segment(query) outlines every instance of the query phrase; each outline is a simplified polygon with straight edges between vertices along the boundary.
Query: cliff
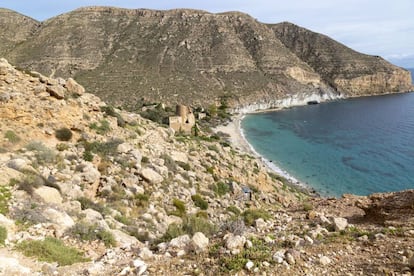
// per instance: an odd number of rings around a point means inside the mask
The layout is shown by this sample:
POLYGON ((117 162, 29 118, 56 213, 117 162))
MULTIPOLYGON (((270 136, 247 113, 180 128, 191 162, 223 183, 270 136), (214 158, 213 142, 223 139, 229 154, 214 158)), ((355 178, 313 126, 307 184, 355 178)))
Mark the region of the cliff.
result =
POLYGON ((322 35, 311 32, 287 23, 271 25, 261 23, 246 14, 235 12, 216 14, 194 10, 172 10, 168 11, 119 9, 106 7, 90 7, 79 9, 50 19, 40 24, 21 15, 7 14, 0 21, 0 36, 10 37, 9 41, 15 42, 12 47, 0 48, 0 53, 18 66, 53 76, 72 77, 84 84, 87 90, 114 104, 133 108, 143 100, 174 104, 181 103, 193 106, 199 105, 206 106, 225 98, 231 106, 237 109, 259 106, 271 107, 280 103, 293 102, 303 103, 308 98, 322 100, 361 95, 408 91, 411 86, 409 73, 377 57, 359 54, 322 35), (22 32, 7 32, 21 25, 22 20, 31 21, 22 32))

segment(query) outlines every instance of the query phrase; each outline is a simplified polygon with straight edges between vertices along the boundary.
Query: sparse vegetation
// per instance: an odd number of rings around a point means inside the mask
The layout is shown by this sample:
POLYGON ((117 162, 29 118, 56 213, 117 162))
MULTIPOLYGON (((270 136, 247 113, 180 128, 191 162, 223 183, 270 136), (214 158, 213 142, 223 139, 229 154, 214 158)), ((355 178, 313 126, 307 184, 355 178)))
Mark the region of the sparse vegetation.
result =
POLYGON ((8 204, 11 197, 11 193, 10 186, 4 185, 5 186, 0 186, 0 214, 6 215, 9 211, 8 204))
POLYGON ((1 226, 0 227, 0 245, 4 245, 5 243, 6 238, 7 240, 7 229, 5 227, 1 226))
POLYGON ((10 130, 9 130, 7 131, 6 131, 4 136, 10 143, 15 144, 21 141, 21 139, 14 131, 10 130))
POLYGON ((16 246, 17 249, 23 252, 23 254, 29 257, 35 257, 41 261, 51 262, 57 262, 61 266, 71 265, 78 262, 83 262, 88 261, 81 252, 74 248, 64 245, 62 241, 51 237, 46 237, 43 241, 35 240, 30 240, 24 241, 16 246))
POLYGON ((239 271, 244 268, 244 267, 249 260, 254 262, 256 264, 265 262, 265 261, 269 263, 273 263, 272 255, 273 247, 265 243, 265 241, 256 238, 251 240, 253 246, 243 249, 239 254, 233 255, 222 256, 219 258, 220 262, 223 272, 234 272, 239 271))
POLYGON ((236 215, 237 216, 239 216, 241 213, 240 209, 237 207, 233 205, 231 205, 227 207, 227 211, 228 211, 236 215))
POLYGON ((90 124, 89 126, 91 130, 92 129, 95 130, 97 134, 103 135, 109 132, 111 129, 108 121, 104 119, 103 119, 98 123, 100 124, 95 123, 95 122, 90 124))
POLYGON ((184 202, 180 200, 175 198, 174 200, 173 198, 173 205, 176 209, 176 211, 171 214, 176 216, 183 217, 186 213, 186 209, 185 204, 184 202))
POLYGON ((57 129, 55 132, 55 137, 60 141, 70 141, 73 135, 71 130, 69 128, 63 127, 64 128, 57 129))
POLYGON ((265 220, 267 220, 271 218, 271 216, 266 210, 260 209, 249 209, 245 211, 244 211, 242 215, 247 226, 248 225, 254 225, 255 220, 261 218, 265 220))
MULTIPOLYGON (((27 150, 35 152, 36 161, 38 165, 44 165, 48 164, 53 163, 56 161, 56 155, 55 151, 54 151, 43 144, 42 142, 34 141, 25 146, 27 150)), ((37 164, 32 164, 35 165, 37 164)))
POLYGON ((194 194, 196 195, 192 195, 191 198, 195 205, 196 206, 200 208, 202 210, 207 210, 208 208, 208 202, 202 198, 202 196, 198 194, 194 194))
POLYGON ((85 241, 101 240, 107 247, 116 245, 116 243, 115 239, 111 233, 103 229, 97 225, 95 224, 89 224, 81 222, 79 222, 72 227, 68 231, 69 234, 79 239, 80 240, 85 241))
POLYGON ((213 188, 214 192, 219 196, 222 196, 226 194, 230 191, 230 187, 229 185, 225 183, 220 181, 221 182, 216 183, 213 188))
POLYGON ((77 198, 77 202, 78 200, 81 204, 81 206, 82 210, 89 209, 89 208, 94 210, 102 214, 105 213, 105 209, 106 209, 104 205, 100 203, 96 203, 89 199, 90 198, 83 197, 79 197, 81 198, 77 198))

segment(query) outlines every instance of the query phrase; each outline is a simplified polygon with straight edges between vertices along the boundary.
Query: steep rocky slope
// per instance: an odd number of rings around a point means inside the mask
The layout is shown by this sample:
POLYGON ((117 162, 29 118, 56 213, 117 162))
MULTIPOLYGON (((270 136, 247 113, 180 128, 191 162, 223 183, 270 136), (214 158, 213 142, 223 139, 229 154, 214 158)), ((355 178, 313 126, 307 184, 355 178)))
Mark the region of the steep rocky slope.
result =
POLYGON ((271 26, 279 40, 301 59, 312 67, 321 77, 325 81, 341 93, 351 96, 377 94, 390 92, 407 91, 411 80, 410 72, 397 67, 390 64, 380 57, 361 54, 333 40, 326 36, 313 32, 290 23, 285 22, 271 26))
POLYGON ((35 72, 29 74, 18 71, 5 60, 0 58, 0 223, 0 275, 201 275, 266 273, 266 275, 298 275, 302 274, 357 275, 410 275, 414 268, 413 191, 374 195, 367 197, 345 196, 341 199, 311 198, 286 184, 282 178, 268 172, 259 160, 235 149, 208 133, 203 133, 199 136, 175 136, 171 129, 164 128, 135 114, 112 108, 71 79, 52 79, 35 72), (43 252, 52 252, 46 258, 43 252))
MULTIPOLYGON (((184 103, 190 105, 206 105, 217 102, 224 97, 234 107, 254 106, 253 109, 286 104, 305 103, 309 99, 321 100, 341 97, 402 91, 407 91, 411 85, 407 72, 375 57, 356 53, 322 35, 296 30, 294 36, 290 35, 284 25, 269 25, 260 23, 248 15, 236 12, 216 14, 193 10, 174 10, 166 11, 144 10, 131 10, 102 7, 90 7, 81 9, 49 19, 39 25, 35 34, 26 40, 16 44, 12 51, 0 51, 7 58, 18 66, 53 76, 73 77, 84 84, 87 90, 114 104, 132 108, 143 100, 170 103, 184 103), (294 38, 293 42, 302 45, 297 47, 288 42, 284 35, 294 38), (296 52, 295 48, 307 48, 304 54, 296 52), (289 103, 281 101, 288 99, 289 103)), ((0 22, 0 35, 14 36, 8 33, 2 34, 10 21, 18 25, 20 18, 0 22)))
POLYGON ((32 36, 35 31, 37 30, 41 23, 35 20, 10 10, 6 9, 0 8, 0 27, 1 25, 0 37, 1 41, 0 46, 0 52, 2 56, 11 51, 17 45, 23 42, 28 38, 32 36))

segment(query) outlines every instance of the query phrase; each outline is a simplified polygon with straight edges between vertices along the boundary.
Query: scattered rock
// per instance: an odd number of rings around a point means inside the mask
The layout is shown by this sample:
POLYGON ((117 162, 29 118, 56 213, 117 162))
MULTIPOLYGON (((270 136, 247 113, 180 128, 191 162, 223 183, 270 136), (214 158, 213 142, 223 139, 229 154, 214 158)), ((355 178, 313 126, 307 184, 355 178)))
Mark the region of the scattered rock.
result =
POLYGON ((198 254, 207 250, 209 244, 209 240, 203 233, 199 232, 198 232, 194 234, 191 240, 191 244, 194 251, 198 254))
POLYGON ((32 273, 30 269, 21 265, 17 259, 4 257, 0 256, 0 275, 32 275, 32 273))
POLYGON ((65 86, 67 90, 70 94, 74 94, 78 96, 84 95, 85 91, 84 87, 77 83, 74 79, 70 78, 66 81, 65 86))
POLYGON ((246 242, 246 238, 244 236, 234 235, 230 233, 231 234, 228 234, 224 237, 225 243, 226 248, 230 250, 234 250, 243 248, 246 242))
POLYGON ((246 269, 250 271, 254 266, 254 263, 250 260, 248 260, 245 266, 246 269))
POLYGON ((47 85, 46 90, 51 96, 56 98, 57 99, 64 99, 65 97, 65 90, 62 86, 58 85, 51 85, 53 86, 48 86, 47 85))
POLYGON ((161 175, 152 169, 150 168, 144 168, 141 173, 142 177, 147 181, 150 183, 155 184, 161 183, 164 179, 161 175))
POLYGON ((63 200, 62 196, 61 195, 57 189, 50 187, 46 186, 43 186, 36 188, 33 193, 35 195, 42 199, 45 203, 54 204, 61 204, 63 200))
POLYGON ((325 266, 331 263, 331 259, 329 257, 325 256, 321 256, 319 259, 319 263, 324 266, 325 266))
POLYGON ((335 231, 340 231, 345 230, 348 225, 348 223, 347 219, 339 217, 334 217, 333 220, 333 225, 335 229, 335 231))

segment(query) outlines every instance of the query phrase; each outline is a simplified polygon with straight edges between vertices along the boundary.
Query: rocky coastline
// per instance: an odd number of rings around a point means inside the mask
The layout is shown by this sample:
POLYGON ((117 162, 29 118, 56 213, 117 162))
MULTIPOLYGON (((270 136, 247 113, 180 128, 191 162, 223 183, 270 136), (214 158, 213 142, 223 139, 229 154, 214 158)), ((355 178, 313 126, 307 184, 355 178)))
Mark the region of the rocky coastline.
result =
MULTIPOLYGON (((360 197, 345 194, 341 199, 312 197, 286 184, 284 179, 272 173, 255 157, 242 151, 209 133, 202 133, 200 137, 175 135, 173 131, 132 113, 109 106, 72 79, 53 79, 36 72, 21 72, 4 60, 0 59, 0 235, 0 274, 11 275, 247 275, 255 274, 270 275, 327 274, 333 275, 356 274, 374 275, 383 274, 410 275, 414 268, 414 234, 413 191, 408 191, 360 197)), ((233 126, 240 143, 244 142, 237 126, 233 126)))

